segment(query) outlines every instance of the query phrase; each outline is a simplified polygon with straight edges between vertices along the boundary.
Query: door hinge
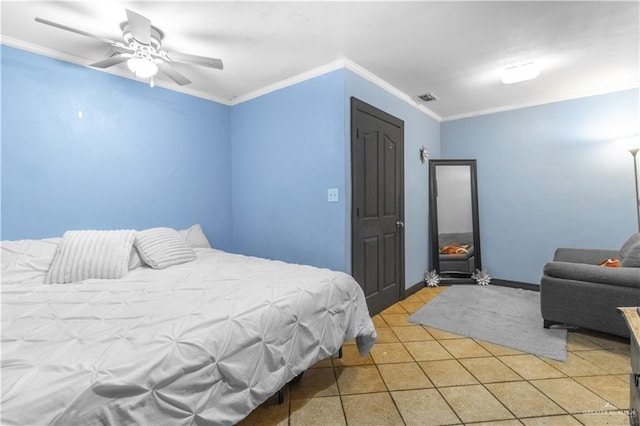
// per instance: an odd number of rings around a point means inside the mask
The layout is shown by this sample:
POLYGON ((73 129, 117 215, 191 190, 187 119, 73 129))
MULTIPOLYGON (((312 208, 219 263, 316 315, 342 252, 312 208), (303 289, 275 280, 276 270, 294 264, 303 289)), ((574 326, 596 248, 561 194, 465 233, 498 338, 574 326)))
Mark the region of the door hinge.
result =
POLYGON ((356 139, 359 139, 359 128, 357 128, 356 131, 356 139))

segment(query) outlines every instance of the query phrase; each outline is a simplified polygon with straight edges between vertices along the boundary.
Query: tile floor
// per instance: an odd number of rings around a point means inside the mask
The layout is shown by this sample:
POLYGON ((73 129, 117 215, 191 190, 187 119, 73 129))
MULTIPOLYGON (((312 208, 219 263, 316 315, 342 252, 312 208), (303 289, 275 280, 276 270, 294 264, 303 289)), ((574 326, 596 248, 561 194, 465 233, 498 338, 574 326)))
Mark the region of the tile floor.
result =
POLYGON ((343 357, 323 360, 307 371, 300 382, 286 387, 284 403, 279 405, 273 396, 242 421, 242 425, 418 425, 496 424, 503 425, 628 425, 630 359, 628 340, 587 332, 570 332, 568 336, 568 360, 560 362, 408 322, 406 318, 447 287, 423 289, 372 318, 380 338, 368 356, 360 357, 353 342, 343 347, 343 357))

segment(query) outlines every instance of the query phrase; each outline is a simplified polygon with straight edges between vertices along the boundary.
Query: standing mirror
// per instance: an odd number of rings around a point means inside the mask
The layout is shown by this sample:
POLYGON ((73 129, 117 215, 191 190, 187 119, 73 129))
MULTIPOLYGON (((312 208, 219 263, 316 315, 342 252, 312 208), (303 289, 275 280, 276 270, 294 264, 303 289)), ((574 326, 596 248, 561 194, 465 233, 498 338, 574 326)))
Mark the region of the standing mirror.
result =
POLYGON ((482 270, 479 227, 476 174, 476 160, 429 160, 430 189, 430 229, 432 264, 432 268, 439 275, 441 284, 474 283, 472 276, 476 270, 482 270))

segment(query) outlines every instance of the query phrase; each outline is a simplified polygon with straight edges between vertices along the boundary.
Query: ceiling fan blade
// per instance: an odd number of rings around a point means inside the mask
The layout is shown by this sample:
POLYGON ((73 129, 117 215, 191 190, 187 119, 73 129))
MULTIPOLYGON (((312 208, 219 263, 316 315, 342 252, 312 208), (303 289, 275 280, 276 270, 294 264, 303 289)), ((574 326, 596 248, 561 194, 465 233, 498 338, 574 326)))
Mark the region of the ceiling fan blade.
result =
POLYGON ((179 85, 186 85, 191 83, 191 81, 181 74, 168 64, 164 62, 160 62, 156 64, 160 70, 179 85))
POLYGON ((151 41, 151 21, 147 18, 139 14, 128 9, 126 9, 129 27, 129 31, 130 31, 134 39, 143 44, 149 45, 151 41))
POLYGON ((75 33, 91 38, 113 45, 117 45, 118 43, 112 40, 90 33, 64 25, 41 18, 37 17, 35 19, 36 22, 44 24, 61 29, 75 33))
POLYGON ((216 69, 223 69, 223 63, 221 59, 216 58, 212 58, 194 55, 177 52, 167 52, 168 58, 172 61, 187 63, 193 64, 216 69))
POLYGON ((120 54, 105 59, 89 65, 92 67, 101 68, 107 68, 116 65, 125 61, 132 56, 128 54, 120 54))

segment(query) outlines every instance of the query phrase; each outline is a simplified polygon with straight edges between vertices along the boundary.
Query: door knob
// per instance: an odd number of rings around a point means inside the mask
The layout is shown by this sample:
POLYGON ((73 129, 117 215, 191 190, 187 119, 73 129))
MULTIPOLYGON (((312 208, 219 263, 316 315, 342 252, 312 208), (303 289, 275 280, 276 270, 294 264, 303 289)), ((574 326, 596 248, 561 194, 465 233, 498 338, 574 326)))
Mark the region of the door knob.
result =
POLYGON ((403 221, 399 220, 396 223, 396 227, 400 229, 405 227, 403 226, 405 226, 403 221))

